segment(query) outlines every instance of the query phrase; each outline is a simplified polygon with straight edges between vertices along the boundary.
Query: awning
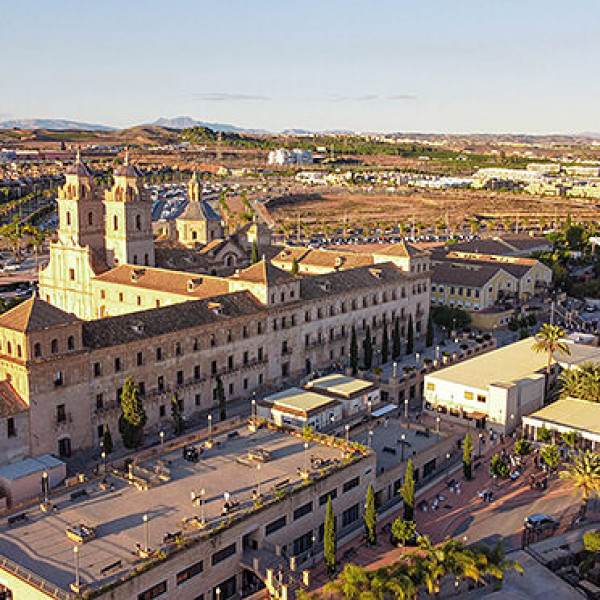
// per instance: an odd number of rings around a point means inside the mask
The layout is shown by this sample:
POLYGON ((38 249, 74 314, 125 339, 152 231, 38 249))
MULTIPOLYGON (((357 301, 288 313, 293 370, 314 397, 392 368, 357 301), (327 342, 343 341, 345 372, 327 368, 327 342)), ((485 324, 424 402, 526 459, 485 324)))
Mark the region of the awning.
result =
POLYGON ((487 413, 484 413, 475 411, 471 412, 465 411, 464 413, 468 418, 472 418, 477 420, 481 419, 486 418, 488 417, 487 413))
POLYGON ((372 412, 372 416, 374 417, 378 417, 383 416, 399 408, 395 405, 393 404, 389 404, 377 410, 372 412))

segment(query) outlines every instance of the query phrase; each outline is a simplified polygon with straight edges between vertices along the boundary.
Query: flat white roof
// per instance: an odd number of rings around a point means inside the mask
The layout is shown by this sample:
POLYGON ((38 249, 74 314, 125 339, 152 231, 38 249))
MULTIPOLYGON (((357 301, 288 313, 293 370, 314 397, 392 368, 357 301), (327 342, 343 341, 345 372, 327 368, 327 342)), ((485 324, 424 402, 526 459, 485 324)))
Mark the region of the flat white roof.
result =
POLYGON ((306 413, 313 410, 321 408, 336 402, 331 398, 309 391, 297 387, 293 387, 269 396, 264 399, 267 403, 272 404, 274 408, 278 409, 285 408, 306 413))
POLYGON ((543 353, 535 353, 532 349, 535 340, 532 336, 525 339, 451 366, 426 376, 427 380, 452 382, 475 388, 484 389, 494 383, 512 383, 529 377, 545 368, 547 364, 547 355, 543 353))
POLYGON ((307 384, 306 388, 316 388, 325 390, 331 393, 347 397, 359 392, 366 390, 374 385, 372 382, 340 374, 332 374, 327 376, 316 379, 307 384))
POLYGON ((557 401, 528 416, 523 417, 524 421, 536 421, 543 425, 545 423, 550 429, 553 424, 575 430, 600 435, 600 404, 590 402, 583 400, 572 398, 557 400, 557 401))

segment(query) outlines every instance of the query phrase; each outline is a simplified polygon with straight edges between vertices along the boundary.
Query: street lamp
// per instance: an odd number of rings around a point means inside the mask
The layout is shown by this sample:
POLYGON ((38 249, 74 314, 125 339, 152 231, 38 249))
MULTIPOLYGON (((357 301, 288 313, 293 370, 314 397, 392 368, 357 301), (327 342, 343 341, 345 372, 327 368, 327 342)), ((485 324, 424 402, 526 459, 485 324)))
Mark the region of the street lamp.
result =
POLYGON ((307 459, 308 457, 308 449, 309 445, 308 442, 305 442, 304 445, 304 451, 305 449, 304 456, 304 471, 307 476, 308 473, 307 459))
POLYGON ((345 426, 345 436, 346 446, 348 446, 349 442, 349 434, 350 426, 351 425, 347 424, 345 426))
POLYGON ((252 401, 252 424, 255 425, 256 421, 256 400, 253 396, 252 401))
POLYGON ((372 403, 371 399, 368 399, 367 403, 369 419, 373 418, 372 417, 372 403))
POLYGON ((79 552, 79 546, 75 545, 73 548, 74 559, 75 571, 75 577, 74 590, 77 592, 80 588, 80 575, 79 552))
POLYGON ((161 451, 163 451, 164 447, 164 438, 165 434, 163 430, 162 429, 159 433, 160 440, 161 446, 161 451))
POLYGON ((409 417, 409 399, 408 395, 409 394, 405 395, 404 404, 404 412, 405 420, 408 421, 409 417))
POLYGON ((371 447, 372 447, 372 441, 373 431, 371 428, 368 432, 368 446, 371 447))
POLYGON ((48 504, 49 479, 49 475, 47 471, 42 472, 42 490, 44 497, 44 504, 48 504))
POLYGON ((481 458, 482 452, 482 444, 483 434, 481 431, 478 436, 479 438, 479 451, 478 453, 481 458))
POLYGON ((205 490, 203 487, 200 491, 201 514, 201 521, 202 525, 205 525, 205 515, 204 502, 205 490))
POLYGON ((208 418, 207 416, 208 422, 208 435, 210 441, 212 437, 212 414, 208 414, 208 418))
POLYGON ((101 457, 103 464, 103 473, 106 474, 106 452, 103 450, 101 453, 101 457))
POLYGON ((438 415, 436 418, 436 433, 440 434, 440 427, 441 417, 438 415))
POLYGON ((261 481, 260 477, 261 463, 257 464, 257 497, 260 498, 261 496, 261 481))
POLYGON ((148 515, 144 514, 142 518, 143 519, 144 533, 145 547, 145 551, 148 552, 149 548, 149 542, 148 521, 148 515))
POLYGON ((220 600, 221 596, 221 591, 220 587, 217 587, 215 590, 216 600, 220 600))
POLYGON ((405 453, 405 445, 406 435, 403 433, 401 436, 401 459, 402 463, 404 461, 405 453))

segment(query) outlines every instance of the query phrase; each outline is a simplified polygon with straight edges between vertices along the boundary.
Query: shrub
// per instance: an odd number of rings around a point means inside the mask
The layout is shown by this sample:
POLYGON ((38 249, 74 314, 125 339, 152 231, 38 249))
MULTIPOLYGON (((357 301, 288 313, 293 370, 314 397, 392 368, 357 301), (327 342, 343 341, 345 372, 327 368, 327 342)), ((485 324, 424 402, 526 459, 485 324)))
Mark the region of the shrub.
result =
POLYGON ((506 478, 508 477, 510 471, 508 466, 501 458, 497 453, 492 458, 490 462, 490 473, 493 477, 506 478))

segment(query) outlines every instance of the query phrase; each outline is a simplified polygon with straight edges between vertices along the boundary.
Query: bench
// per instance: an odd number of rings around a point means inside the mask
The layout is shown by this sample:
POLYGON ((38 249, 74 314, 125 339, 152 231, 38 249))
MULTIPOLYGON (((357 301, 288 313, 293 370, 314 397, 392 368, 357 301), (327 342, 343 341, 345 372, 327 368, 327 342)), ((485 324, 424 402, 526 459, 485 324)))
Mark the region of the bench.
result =
POLYGON ((28 519, 27 514, 24 512, 8 517, 8 524, 11 525, 22 522, 24 522, 28 519))
POLYGON ((393 455, 396 455, 397 453, 396 449, 388 446, 384 446, 382 450, 382 452, 387 453, 389 453, 393 455))
POLYGON ((273 489, 275 490, 279 490, 289 485, 290 481, 289 479, 286 479, 274 484, 273 489))
POLYGON ((83 489, 75 491, 70 494, 70 500, 73 501, 83 497, 89 496, 88 495, 87 491, 84 487, 83 489))
POLYGON ((122 563, 121 559, 118 560, 104 567, 99 572, 103 575, 113 570, 121 567, 122 563))
POLYGON ((420 430, 416 430, 415 433, 416 436, 429 437, 430 437, 430 433, 429 430, 423 430, 425 431, 420 430))

